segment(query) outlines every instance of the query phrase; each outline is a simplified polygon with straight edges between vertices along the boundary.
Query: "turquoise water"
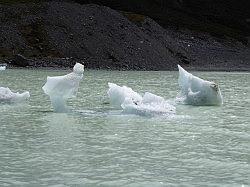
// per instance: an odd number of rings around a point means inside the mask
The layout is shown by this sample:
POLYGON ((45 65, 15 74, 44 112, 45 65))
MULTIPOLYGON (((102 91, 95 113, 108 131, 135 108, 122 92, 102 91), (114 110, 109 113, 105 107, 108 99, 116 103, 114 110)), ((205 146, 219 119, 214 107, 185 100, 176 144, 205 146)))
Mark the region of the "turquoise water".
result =
POLYGON ((220 107, 200 107, 177 105, 176 115, 170 116, 147 117, 121 114, 121 111, 113 109, 108 103, 106 92, 108 88, 107 83, 111 82, 132 87, 136 91, 142 93, 149 91, 168 99, 174 99, 178 90, 178 72, 144 72, 94 71, 86 71, 76 98, 69 100, 68 105, 73 109, 71 113, 64 114, 54 113, 50 105, 49 98, 43 94, 41 87, 45 82, 47 75, 63 75, 69 71, 35 70, 5 70, 0 73, 0 86, 8 87, 14 91, 30 90, 31 98, 27 103, 11 105, 0 104, 0 186, 94 186, 246 186, 250 186, 250 73, 194 72, 194 74, 206 79, 213 80, 219 83, 224 99, 224 105, 220 107))

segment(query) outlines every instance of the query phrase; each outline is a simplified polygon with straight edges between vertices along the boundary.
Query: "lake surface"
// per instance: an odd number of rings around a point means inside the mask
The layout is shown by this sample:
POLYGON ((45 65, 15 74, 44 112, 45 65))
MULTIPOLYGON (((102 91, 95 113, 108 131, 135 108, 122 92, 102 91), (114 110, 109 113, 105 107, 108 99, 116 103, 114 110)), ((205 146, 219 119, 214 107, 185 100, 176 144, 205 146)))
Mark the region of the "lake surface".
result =
POLYGON ((180 105, 176 105, 176 115, 170 116, 147 117, 121 114, 121 111, 113 109, 108 103, 107 93, 107 82, 130 86, 138 93, 151 92, 173 101, 178 91, 178 72, 149 72, 89 71, 85 72, 76 98, 69 100, 68 105, 72 108, 72 113, 62 114, 53 112, 49 99, 43 92, 41 88, 46 80, 46 75, 63 75, 70 71, 34 70, 12 70, 0 71, 0 86, 8 87, 13 91, 30 91, 31 97, 27 103, 12 105, 0 104, 0 186, 23 186, 27 187, 48 186, 58 187, 65 186, 141 186, 241 186, 250 186, 250 73, 198 72, 193 73, 203 78, 216 81, 220 86, 224 99, 224 105, 220 107, 199 107, 180 105))

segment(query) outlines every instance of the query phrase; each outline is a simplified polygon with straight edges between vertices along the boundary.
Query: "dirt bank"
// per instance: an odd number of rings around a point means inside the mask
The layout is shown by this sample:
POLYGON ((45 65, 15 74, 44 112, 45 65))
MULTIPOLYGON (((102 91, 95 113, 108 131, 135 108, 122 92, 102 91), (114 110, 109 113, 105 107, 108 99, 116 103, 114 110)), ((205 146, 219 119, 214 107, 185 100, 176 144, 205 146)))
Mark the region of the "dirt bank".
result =
POLYGON ((219 39, 206 33, 185 29, 163 28, 153 20, 148 17, 127 12, 119 12, 107 7, 93 4, 83 5, 65 2, 45 2, 45 3, 2 5, 0 7, 0 61, 10 63, 14 66, 49 67, 71 67, 75 61, 79 61, 84 62, 86 68, 99 69, 140 70, 171 70, 176 69, 176 64, 180 64, 189 69, 206 70, 223 70, 230 71, 235 70, 250 71, 250 51, 248 47, 237 40, 229 37, 223 39, 219 39), (24 56, 23 60, 17 58, 18 54, 24 56))

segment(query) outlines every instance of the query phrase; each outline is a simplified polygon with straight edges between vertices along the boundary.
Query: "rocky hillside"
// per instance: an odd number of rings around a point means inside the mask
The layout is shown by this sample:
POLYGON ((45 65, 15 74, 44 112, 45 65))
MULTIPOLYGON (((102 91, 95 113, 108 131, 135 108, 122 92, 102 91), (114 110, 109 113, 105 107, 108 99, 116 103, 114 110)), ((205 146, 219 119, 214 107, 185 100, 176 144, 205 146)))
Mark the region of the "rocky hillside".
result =
POLYGON ((79 61, 84 62, 87 68, 102 69, 137 70, 171 70, 176 69, 176 64, 179 63, 192 69, 207 70, 250 70, 250 51, 246 44, 237 37, 231 37, 226 35, 222 38, 215 37, 211 34, 197 30, 188 29, 184 27, 179 28, 167 26, 164 28, 147 16, 126 11, 117 11, 105 6, 93 4, 80 4, 69 2, 43 2, 45 3, 2 4, 0 7, 0 61, 10 63, 15 66, 50 67, 62 67, 72 66, 75 61, 79 61))
POLYGON ((247 43, 247 39, 250 35, 250 0, 178 0, 128 0, 124 1, 114 0, 74 0, 74 1, 82 4, 91 3, 108 6, 114 9, 133 12, 149 16, 159 23, 159 24, 165 28, 172 27, 183 28, 187 28, 193 30, 210 33, 212 35, 219 37, 229 36, 237 39, 244 43, 247 43))

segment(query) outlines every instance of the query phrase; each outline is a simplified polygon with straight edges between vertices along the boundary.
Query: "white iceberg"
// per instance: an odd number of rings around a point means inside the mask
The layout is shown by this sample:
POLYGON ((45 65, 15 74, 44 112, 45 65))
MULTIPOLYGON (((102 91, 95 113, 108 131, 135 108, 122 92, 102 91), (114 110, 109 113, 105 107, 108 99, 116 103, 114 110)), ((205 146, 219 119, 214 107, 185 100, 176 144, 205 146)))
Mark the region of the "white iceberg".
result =
POLYGON ((0 64, 0 71, 6 70, 6 68, 7 64, 0 64))
POLYGON ((111 105, 123 110, 123 113, 132 114, 142 115, 146 116, 159 115, 171 114, 175 113, 175 107, 171 105, 161 97, 151 93, 147 92, 145 93, 143 97, 141 95, 134 91, 130 88, 125 86, 119 86, 113 83, 108 83, 109 86, 108 95, 110 99, 111 105))
POLYGON ((55 112, 64 112, 68 111, 68 109, 66 105, 66 100, 69 98, 75 97, 77 93, 79 85, 80 82, 83 77, 84 67, 85 66, 79 63, 76 63, 73 69, 73 72, 66 75, 62 76, 47 77, 47 81, 45 85, 42 88, 45 94, 49 95, 51 102, 55 112))
POLYGON ((194 105, 222 105, 223 101, 220 89, 218 85, 216 83, 204 80, 198 77, 194 76, 186 71, 179 65, 178 64, 179 74, 178 82, 181 90, 177 97, 177 102, 181 102, 185 104, 194 105))
POLYGON ((11 91, 8 87, 4 88, 6 87, 0 87, 0 102, 3 103, 17 103, 22 102, 29 98, 30 96, 29 92, 27 91, 26 91, 22 93, 17 92, 15 93, 11 91))
POLYGON ((175 107, 172 105, 171 105, 163 98, 154 94, 147 92, 146 92, 143 97, 141 102, 140 103, 136 103, 131 100, 130 98, 126 98, 124 102, 122 104, 123 111, 124 113, 141 115, 145 116, 164 115, 174 114, 175 112, 175 107))
POLYGON ((121 108, 121 104, 125 101, 126 98, 130 98, 133 102, 138 103, 140 103, 142 99, 142 96, 136 92, 131 89, 131 88, 124 86, 119 86, 113 83, 108 83, 109 89, 107 93, 110 99, 110 102, 112 106, 119 108, 121 108))

